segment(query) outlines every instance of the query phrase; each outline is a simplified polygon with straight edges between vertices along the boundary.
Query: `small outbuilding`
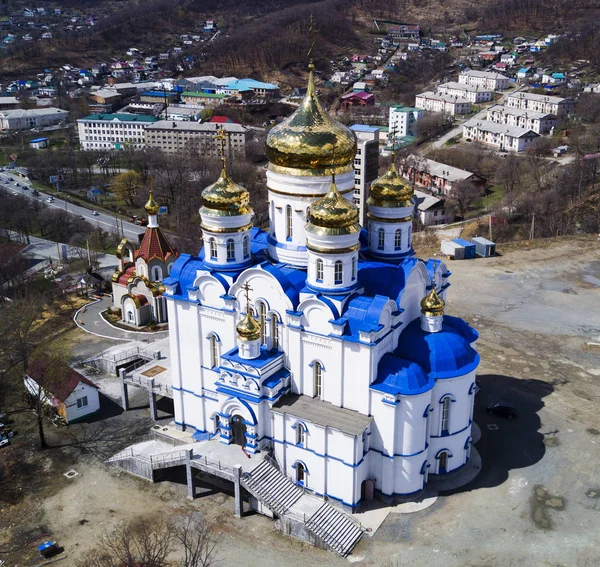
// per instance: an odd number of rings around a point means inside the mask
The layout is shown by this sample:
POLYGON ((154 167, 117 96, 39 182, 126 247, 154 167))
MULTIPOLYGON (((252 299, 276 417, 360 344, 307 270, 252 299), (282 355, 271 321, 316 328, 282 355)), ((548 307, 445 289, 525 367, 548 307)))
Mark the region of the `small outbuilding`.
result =
POLYGON ((66 363, 48 357, 33 361, 30 365, 24 380, 25 386, 30 395, 41 398, 45 402, 55 408, 57 413, 68 423, 74 422, 100 410, 99 387, 86 377, 69 367, 66 363))
POLYGON ((495 256, 495 243, 488 240, 483 237, 475 237, 472 239, 472 243, 475 244, 476 251, 476 255, 482 257, 488 257, 495 256))
POLYGON ((466 240, 461 238, 453 239, 453 242, 463 247, 464 249, 464 259, 471 259, 475 258, 476 252, 476 248, 475 244, 466 240))
POLYGON ((37 138, 35 139, 34 139, 29 142, 30 148, 35 149, 43 149, 49 147, 49 139, 47 138, 37 138))
POLYGON ((441 252, 450 258, 457 260, 465 258, 465 251, 464 247, 455 241, 451 240, 442 240, 441 245, 441 252))

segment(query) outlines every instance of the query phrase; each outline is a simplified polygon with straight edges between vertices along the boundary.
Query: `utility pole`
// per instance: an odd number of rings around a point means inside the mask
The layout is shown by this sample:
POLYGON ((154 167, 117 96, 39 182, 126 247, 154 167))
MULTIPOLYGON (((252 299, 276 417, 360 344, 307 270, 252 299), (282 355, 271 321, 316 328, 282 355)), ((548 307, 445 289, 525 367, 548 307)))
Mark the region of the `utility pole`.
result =
POLYGON ((490 214, 488 218, 489 222, 489 240, 492 241, 492 215, 490 214))
POLYGON ((88 265, 91 269, 91 257, 89 243, 89 236, 86 240, 87 252, 88 261, 88 265))
POLYGON ((530 238, 528 239, 532 240, 534 239, 535 221, 535 213, 533 213, 532 216, 532 220, 530 232, 530 238))

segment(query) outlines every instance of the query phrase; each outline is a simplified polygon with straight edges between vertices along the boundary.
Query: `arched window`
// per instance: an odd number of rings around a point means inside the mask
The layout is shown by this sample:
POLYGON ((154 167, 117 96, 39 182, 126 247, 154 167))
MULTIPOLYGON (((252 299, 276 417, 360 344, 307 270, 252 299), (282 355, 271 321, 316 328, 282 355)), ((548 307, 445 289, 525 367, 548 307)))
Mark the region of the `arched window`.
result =
POLYGON ((293 235, 292 214, 292 208, 289 204, 286 207, 286 237, 287 239, 291 239, 293 235))
POLYGON ((313 366, 314 388, 314 397, 321 399, 322 397, 322 366, 320 362, 316 361, 313 366))
POLYGON ((385 232, 383 228, 378 229, 378 249, 384 249, 385 243, 385 232))
POLYGON ((351 278, 353 282, 356 278, 356 259, 354 256, 351 261, 351 278))
POLYGON ((243 253, 244 259, 248 259, 250 255, 250 251, 249 240, 248 236, 245 236, 243 240, 243 253))
POLYGON ((216 260, 217 258, 217 247, 216 242, 214 238, 209 239, 210 255, 211 260, 216 260))
POLYGON ((321 259, 317 259, 316 264, 316 277, 317 281, 322 281, 323 279, 323 262, 321 259))
POLYGON ((235 259, 235 244, 233 240, 234 239, 228 239, 226 243, 227 249, 226 257, 227 261, 234 261, 235 259))
POLYGON ((257 303, 259 321, 261 328, 261 340, 262 344, 266 344, 266 305, 262 301, 257 303))
POLYGON ((402 233, 400 229, 395 230, 394 240, 394 244, 395 250, 397 250, 401 249, 402 245, 402 233))
POLYGON ((271 320, 271 325, 272 347, 274 349, 279 349, 279 320, 277 315, 273 313, 271 320))
POLYGON ((210 347, 211 367, 213 368, 219 366, 219 348, 217 338, 214 334, 210 336, 210 347))
POLYGON ((154 266, 152 271, 153 271, 152 281, 158 281, 162 279, 162 271, 160 267, 158 266, 154 266))
POLYGON ((447 435, 449 431, 449 427, 450 407, 451 400, 449 396, 448 396, 443 399, 442 403, 441 412, 441 435, 447 435))
POLYGON ((306 441, 305 436, 306 438, 306 432, 305 428, 303 424, 298 424, 296 430, 296 445, 299 445, 304 446, 306 441))
POLYGON ((343 280, 343 269, 342 262, 338 260, 338 261, 335 262, 334 267, 334 283, 337 284, 341 284, 343 280))
POLYGON ((305 467, 302 463, 297 463, 296 466, 296 477, 297 483, 302 486, 305 482, 305 476, 306 472, 305 467))

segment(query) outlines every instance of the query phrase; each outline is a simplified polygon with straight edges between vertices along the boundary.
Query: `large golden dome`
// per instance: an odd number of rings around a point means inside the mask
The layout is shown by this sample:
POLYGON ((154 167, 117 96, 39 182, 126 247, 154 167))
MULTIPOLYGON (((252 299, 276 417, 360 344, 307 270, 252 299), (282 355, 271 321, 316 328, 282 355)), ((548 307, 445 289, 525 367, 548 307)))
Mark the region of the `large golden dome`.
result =
POLYGON ((439 316, 443 315, 445 306, 445 302, 437 293, 434 286, 429 294, 422 299, 421 304, 421 310, 423 315, 430 316, 439 316))
POLYGON ((351 164, 356 154, 356 137, 351 130, 331 117, 322 107, 315 93, 312 64, 309 68, 309 81, 306 95, 300 106, 292 115, 270 130, 266 140, 265 151, 270 163, 277 166, 307 170, 332 170, 340 172, 351 164), (333 154, 335 161, 331 162, 333 154))
POLYGON ((244 318, 237 324, 236 329, 239 338, 248 341, 252 341, 257 340, 261 338, 261 326, 251 315, 250 310, 248 310, 244 318))
POLYGON ((393 208, 410 206, 410 199, 414 196, 414 192, 411 186, 403 179, 399 175, 393 162, 392 162, 386 173, 382 175, 373 181, 370 188, 370 195, 366 204, 382 207, 393 208))
POLYGON ((224 216, 234 216, 247 214, 253 212, 249 204, 249 192, 242 186, 232 181, 227 172, 225 165, 217 181, 202 191, 203 205, 201 212, 205 211, 209 214, 224 216))
POLYGON ((334 180, 327 194, 309 207, 309 222, 306 227, 306 232, 336 234, 350 234, 360 231, 359 218, 359 213, 355 204, 350 202, 340 194, 334 180))
POLYGON ((151 189, 150 188, 149 197, 149 198, 145 206, 146 213, 149 215, 157 215, 159 210, 159 206, 158 204, 154 199, 153 194, 151 189))

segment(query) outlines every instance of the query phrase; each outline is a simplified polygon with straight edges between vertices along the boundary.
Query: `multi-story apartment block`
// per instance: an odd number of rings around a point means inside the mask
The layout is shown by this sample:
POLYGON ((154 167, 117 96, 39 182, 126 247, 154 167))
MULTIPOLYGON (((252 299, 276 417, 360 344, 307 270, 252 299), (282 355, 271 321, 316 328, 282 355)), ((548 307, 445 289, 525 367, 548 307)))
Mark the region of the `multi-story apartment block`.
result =
POLYGON ((575 102, 570 98, 566 98, 522 92, 517 92, 507 96, 506 106, 513 108, 518 108, 537 112, 553 114, 558 117, 562 117, 574 112, 575 102))
POLYGON ((414 125, 423 115, 423 110, 421 109, 398 105, 390 107, 389 115, 389 128, 390 132, 395 131, 397 137, 411 136, 415 135, 414 125))
POLYGON ((507 76, 494 72, 469 70, 459 74, 459 83, 482 87, 494 91, 500 91, 508 88, 510 80, 507 76))
POLYGON ((145 147, 159 149, 166 153, 172 154, 180 152, 186 149, 190 149, 208 157, 220 157, 220 143, 214 135, 221 129, 228 133, 226 151, 230 156, 239 155, 245 155, 246 144, 252 139, 252 130, 242 125, 235 123, 203 123, 166 120, 161 120, 150 125, 144 130, 145 147))
POLYGON ((422 109, 432 112, 443 113, 453 116, 471 113, 471 102, 464 98, 448 94, 437 94, 429 91, 416 95, 415 102, 415 108, 422 109))
POLYGON ((510 126, 488 121, 483 121, 476 119, 472 119, 463 125, 463 138, 470 139, 494 147, 502 151, 510 151, 519 152, 528 148, 529 146, 538 135, 534 131, 514 126, 510 126))
POLYGON ((466 99, 472 103, 477 104, 492 101, 492 90, 479 86, 477 86, 455 82, 448 82, 438 86, 437 91, 439 94, 450 95, 466 99))
POLYGON ((494 105, 487 110, 487 120, 493 122, 501 124, 507 124, 513 126, 517 126, 528 130, 532 130, 538 134, 543 134, 551 131, 557 124, 557 117, 553 114, 499 105, 494 105))
POLYGON ((141 150, 144 146, 144 128, 158 120, 154 116, 120 113, 118 114, 93 114, 81 119, 77 120, 80 145, 83 150, 102 150, 121 149, 126 145, 141 150))
POLYGON ((378 175, 379 157, 379 127, 357 124, 350 127, 357 137, 357 150, 354 161, 354 188, 353 199, 359 211, 360 225, 365 226, 366 219, 367 203, 371 182, 376 179, 378 175))

